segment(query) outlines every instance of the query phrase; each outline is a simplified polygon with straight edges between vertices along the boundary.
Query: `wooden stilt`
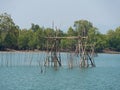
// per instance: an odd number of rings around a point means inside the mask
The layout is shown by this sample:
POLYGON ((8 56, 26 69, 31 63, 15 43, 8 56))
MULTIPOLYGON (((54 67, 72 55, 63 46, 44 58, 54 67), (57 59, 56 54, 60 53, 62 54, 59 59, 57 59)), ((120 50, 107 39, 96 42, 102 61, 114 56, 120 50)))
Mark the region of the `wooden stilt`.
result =
MULTIPOLYGON (((50 41, 51 43, 52 41, 52 45, 47 46, 48 49, 49 47, 48 52, 50 48, 51 57, 51 61, 54 65, 54 67, 57 67, 62 65, 61 62, 61 57, 59 52, 60 52, 59 46, 61 38, 62 39, 74 39, 78 40, 78 45, 76 47, 75 53, 80 56, 80 67, 89 67, 91 65, 93 67, 95 66, 94 57, 94 45, 91 43, 90 43, 87 33, 88 32, 84 29, 81 36, 77 36, 65 37, 56 37, 58 36, 52 37, 46 37, 46 39, 50 41)), ((69 67, 73 67, 73 64, 72 57, 71 57, 69 62, 68 63, 69 67)), ((47 43, 48 45, 48 42, 47 43)))

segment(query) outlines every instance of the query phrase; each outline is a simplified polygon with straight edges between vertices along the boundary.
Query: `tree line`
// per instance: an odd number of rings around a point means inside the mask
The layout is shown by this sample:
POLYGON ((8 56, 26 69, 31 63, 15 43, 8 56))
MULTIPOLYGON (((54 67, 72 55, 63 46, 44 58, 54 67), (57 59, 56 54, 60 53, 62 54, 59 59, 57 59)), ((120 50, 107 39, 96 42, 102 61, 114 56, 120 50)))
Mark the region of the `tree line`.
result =
MULTIPOLYGON (((60 29, 58 29, 54 30, 53 28, 49 28, 41 27, 40 25, 32 23, 30 28, 28 29, 20 29, 18 25, 16 25, 10 15, 6 13, 2 13, 4 14, 0 14, 0 50, 14 49, 17 50, 36 50, 34 49, 41 50, 45 50, 47 49, 46 45, 47 41, 45 37, 50 37, 59 36, 63 37, 72 36, 81 36, 83 35, 83 31, 81 30, 85 30, 84 34, 88 36, 89 38, 89 43, 94 43, 95 45, 95 49, 97 52, 101 52, 104 50, 109 50, 120 51, 120 27, 118 27, 114 30, 107 30, 109 31, 105 34, 100 33, 98 29, 99 28, 94 27, 92 23, 86 20, 79 20, 75 21, 73 27, 71 25, 68 29, 67 32, 64 32, 60 29)), ((60 43, 61 50, 75 50, 76 44, 77 44, 77 40, 71 39, 62 39, 60 43)))

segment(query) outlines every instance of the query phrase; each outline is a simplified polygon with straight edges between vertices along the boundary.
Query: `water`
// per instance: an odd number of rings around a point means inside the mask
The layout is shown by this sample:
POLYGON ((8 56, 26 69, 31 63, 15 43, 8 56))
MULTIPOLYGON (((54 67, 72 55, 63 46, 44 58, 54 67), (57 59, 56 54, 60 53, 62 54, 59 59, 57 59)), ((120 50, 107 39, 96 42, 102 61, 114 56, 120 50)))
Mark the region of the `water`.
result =
MULTIPOLYGON (((7 53, 2 54, 2 56, 1 56, 3 60, 7 59, 12 58, 8 65, 8 66, 3 66, 4 63, 6 65, 6 62, 2 62, 4 61, 0 60, 2 66, 0 66, 0 90, 120 90, 120 55, 118 54, 100 54, 98 55, 100 56, 95 58, 96 66, 95 68, 82 68, 76 67, 72 69, 67 69, 69 68, 65 65, 60 68, 57 69, 59 70, 55 70, 53 67, 45 68, 43 73, 41 73, 41 67, 36 63, 39 61, 38 57, 42 59, 45 55, 42 53, 38 55, 37 53, 34 53, 32 57, 35 58, 35 57, 37 58, 32 60, 31 66, 29 62, 28 63, 29 60, 27 54, 25 57, 23 53, 15 53, 10 56, 8 53, 7 57, 5 54, 7 53), (14 61, 13 59, 16 55, 16 59, 14 61), (18 61, 20 57, 22 61, 18 61), (22 55, 19 57, 17 56, 22 55), (24 63, 25 61, 25 65, 24 63)), ((65 61, 66 57, 65 53, 61 54, 64 56, 65 55, 63 58, 65 61)), ((30 57, 32 55, 31 53, 30 57)))

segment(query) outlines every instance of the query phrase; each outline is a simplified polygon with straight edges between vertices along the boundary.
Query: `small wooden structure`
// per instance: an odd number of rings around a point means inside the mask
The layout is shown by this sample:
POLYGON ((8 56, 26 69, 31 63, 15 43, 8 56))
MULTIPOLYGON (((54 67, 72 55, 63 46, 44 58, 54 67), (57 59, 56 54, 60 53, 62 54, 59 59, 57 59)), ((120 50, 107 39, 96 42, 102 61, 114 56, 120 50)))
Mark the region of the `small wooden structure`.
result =
MULTIPOLYGON (((94 54, 94 49, 95 45, 93 43, 89 43, 89 38, 85 30, 83 30, 83 32, 81 36, 77 36, 65 37, 56 37, 58 36, 52 37, 45 37, 47 40, 47 57, 45 61, 45 65, 49 66, 51 62, 51 66, 52 65, 55 67, 62 66, 60 51, 60 45, 61 39, 75 39, 79 42, 78 43, 76 46, 75 54, 78 54, 80 57, 80 64, 79 62, 80 67, 87 67, 92 66, 90 67, 95 67, 94 56, 95 52, 94 54)), ((71 66, 71 65, 73 66, 72 64, 68 64, 71 66)))
POLYGON ((77 50, 78 48, 77 52, 78 50, 80 57, 80 67, 86 67, 90 66, 95 67, 94 56, 95 52, 94 54, 94 44, 89 44, 88 41, 88 37, 82 37, 78 39, 78 45, 77 50))

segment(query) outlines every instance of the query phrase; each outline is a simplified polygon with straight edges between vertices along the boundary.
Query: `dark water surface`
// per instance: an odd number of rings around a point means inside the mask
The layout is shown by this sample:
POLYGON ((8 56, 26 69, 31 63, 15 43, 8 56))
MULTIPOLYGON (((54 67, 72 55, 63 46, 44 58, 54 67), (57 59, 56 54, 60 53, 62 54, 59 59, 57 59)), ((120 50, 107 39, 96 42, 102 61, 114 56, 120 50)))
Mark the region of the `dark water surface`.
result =
POLYGON ((7 67, 5 66, 0 66, 0 90, 120 90, 120 54, 99 54, 99 57, 96 57, 95 60, 96 63, 96 67, 92 68, 83 68, 75 67, 72 69, 68 69, 68 67, 64 65, 65 66, 63 66, 57 70, 56 70, 51 67, 44 69, 45 70, 42 74, 41 72, 41 68, 38 66, 15 66, 15 65, 7 67))

